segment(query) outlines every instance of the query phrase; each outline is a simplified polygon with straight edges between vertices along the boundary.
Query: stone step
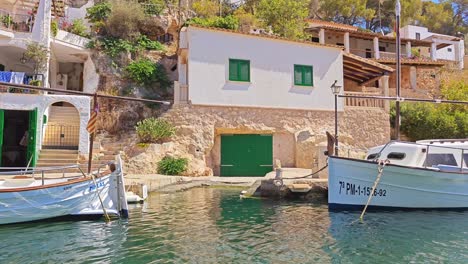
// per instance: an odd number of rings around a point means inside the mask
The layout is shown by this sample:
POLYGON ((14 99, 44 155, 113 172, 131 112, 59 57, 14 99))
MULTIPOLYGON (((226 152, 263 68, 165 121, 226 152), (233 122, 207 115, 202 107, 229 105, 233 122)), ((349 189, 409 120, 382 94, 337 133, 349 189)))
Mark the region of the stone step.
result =
POLYGON ((50 154, 54 155, 71 154, 78 155, 78 150, 62 149, 41 149, 40 152, 40 154, 50 154))
MULTIPOLYGON (((37 162, 37 164, 61 164, 59 165, 68 164, 77 164, 77 159, 39 159, 37 162)), ((50 166, 52 165, 47 165, 50 166)))
POLYGON ((42 150, 39 154, 39 159, 75 159, 75 161, 78 157, 78 154, 57 153, 50 152, 48 153, 43 153, 42 150))

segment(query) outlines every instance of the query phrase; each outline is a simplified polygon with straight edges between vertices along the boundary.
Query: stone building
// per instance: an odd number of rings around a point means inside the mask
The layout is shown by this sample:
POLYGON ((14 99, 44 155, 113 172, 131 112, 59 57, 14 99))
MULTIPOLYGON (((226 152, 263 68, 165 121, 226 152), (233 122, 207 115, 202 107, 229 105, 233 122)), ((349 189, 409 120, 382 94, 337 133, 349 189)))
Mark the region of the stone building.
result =
POLYGON ((95 92, 100 78, 91 59, 91 52, 85 47, 90 39, 68 32, 73 19, 84 19, 87 7, 93 4, 93 0, 79 8, 69 6, 60 0, 25 0, 23 1, 0 1, 0 13, 4 19, 0 22, 0 81, 4 84, 0 85, 0 166, 12 167, 56 165, 60 163, 76 163, 79 154, 84 155, 88 154, 89 135, 85 127, 90 114, 90 100, 87 96, 56 95, 8 87, 5 83, 26 84, 74 91, 95 92), (46 66, 38 68, 34 61, 24 55, 30 43, 37 43, 46 48, 46 66), (22 140, 26 134, 28 140, 22 140), (51 27, 57 25, 56 30, 51 27))
MULTIPOLYGON (((198 164, 188 173, 196 175, 209 174, 228 176, 262 176, 272 170, 275 160, 280 160, 283 167, 316 168, 321 165, 326 138, 325 131, 334 131, 334 97, 330 88, 333 83, 343 86, 342 94, 358 84, 378 80, 388 88, 388 75, 393 69, 373 61, 350 54, 345 54, 341 46, 304 41, 295 41, 272 36, 243 33, 222 29, 191 26, 181 30, 179 49, 179 81, 175 83, 174 107, 163 116, 177 126, 176 142, 190 154, 191 163, 198 164)), ((388 113, 383 102, 371 100, 345 100, 338 98, 338 105, 341 154, 352 153, 357 148, 363 149, 389 141, 390 131, 388 113)))

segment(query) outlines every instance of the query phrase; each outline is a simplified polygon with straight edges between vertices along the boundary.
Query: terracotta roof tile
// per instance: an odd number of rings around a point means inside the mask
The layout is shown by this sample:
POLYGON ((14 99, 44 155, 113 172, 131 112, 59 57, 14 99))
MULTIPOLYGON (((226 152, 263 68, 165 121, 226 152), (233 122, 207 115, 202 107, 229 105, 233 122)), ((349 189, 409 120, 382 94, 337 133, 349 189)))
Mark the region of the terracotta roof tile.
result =
MULTIPOLYGON (((414 65, 435 65, 442 66, 451 63, 455 62, 454 61, 444 60, 437 60, 437 61, 429 59, 421 58, 416 58, 412 59, 408 58, 401 58, 401 64, 414 65)), ((392 64, 396 63, 396 59, 394 58, 381 58, 379 59, 373 59, 374 61, 387 64, 392 63, 392 64)))
POLYGON ((359 28, 351 25, 350 25, 338 23, 330 21, 326 21, 317 19, 306 19, 306 22, 318 24, 322 27, 340 29, 342 29, 350 31, 357 31, 358 29, 359 28))
POLYGON ((373 60, 365 58, 349 53, 344 53, 343 56, 346 57, 351 58, 358 61, 377 67, 381 69, 389 72, 393 72, 394 70, 394 69, 390 67, 380 63, 375 60, 373 60))
POLYGON ((298 43, 315 46, 322 47, 336 48, 337 49, 343 50, 343 48, 344 47, 335 45, 329 44, 322 44, 315 42, 304 40, 294 40, 286 38, 273 35, 266 35, 260 34, 246 33, 234 30, 225 29, 221 28, 211 27, 196 25, 190 25, 189 28, 194 28, 205 29, 215 31, 225 32, 229 33, 238 34, 256 37, 263 38, 279 40, 298 43))

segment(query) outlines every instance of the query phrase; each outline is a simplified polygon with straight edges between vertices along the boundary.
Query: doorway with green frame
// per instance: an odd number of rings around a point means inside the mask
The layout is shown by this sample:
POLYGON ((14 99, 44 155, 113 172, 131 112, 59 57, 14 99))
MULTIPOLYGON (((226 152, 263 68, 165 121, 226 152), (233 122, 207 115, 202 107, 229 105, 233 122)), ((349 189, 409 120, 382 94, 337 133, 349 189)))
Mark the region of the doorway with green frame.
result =
POLYGON ((37 141, 36 137, 38 120, 37 107, 33 110, 28 111, 20 110, 10 110, 0 109, 0 167, 33 167, 36 165, 37 157, 36 145, 37 141))

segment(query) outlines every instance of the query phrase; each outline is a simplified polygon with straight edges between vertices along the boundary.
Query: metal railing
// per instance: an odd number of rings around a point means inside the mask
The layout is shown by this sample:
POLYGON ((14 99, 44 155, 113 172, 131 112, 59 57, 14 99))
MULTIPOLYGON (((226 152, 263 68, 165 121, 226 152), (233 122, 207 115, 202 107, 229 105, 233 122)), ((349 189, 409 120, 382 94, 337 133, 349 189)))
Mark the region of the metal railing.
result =
MULTIPOLYGON (((24 176, 30 178, 35 179, 36 175, 41 175, 41 184, 45 186, 45 179, 46 173, 53 174, 59 172, 62 174, 62 178, 69 178, 73 179, 76 178, 87 177, 82 168, 80 168, 84 165, 77 164, 75 165, 58 166, 44 167, 38 167, 34 168, 28 167, 0 167, 0 176, 24 176), (80 174, 78 175, 74 175, 66 176, 65 173, 71 169, 75 170, 75 174, 77 169, 80 174)), ((96 173, 92 173, 96 176, 98 176, 101 174, 101 170, 109 164, 101 164, 97 169, 96 173)), ((59 179, 57 178, 50 178, 53 179, 59 179)))
POLYGON ((369 98, 360 98, 356 96, 363 96, 361 95, 370 96, 378 96, 382 94, 378 92, 365 92, 367 93, 359 92, 351 92, 345 91, 344 94, 346 95, 355 96, 357 97, 346 97, 345 100, 345 106, 352 107, 365 107, 380 108, 384 108, 385 102, 382 100, 375 99, 369 98))
POLYGON ((7 30, 22 32, 31 32, 32 30, 33 22, 33 18, 31 15, 15 14, 12 13, 6 10, 0 9, 0 28, 9 29, 7 30))
POLYGON ((66 125, 45 125, 45 133, 43 139, 43 144, 42 144, 44 148, 55 149, 78 149, 79 139, 80 126, 66 125))

